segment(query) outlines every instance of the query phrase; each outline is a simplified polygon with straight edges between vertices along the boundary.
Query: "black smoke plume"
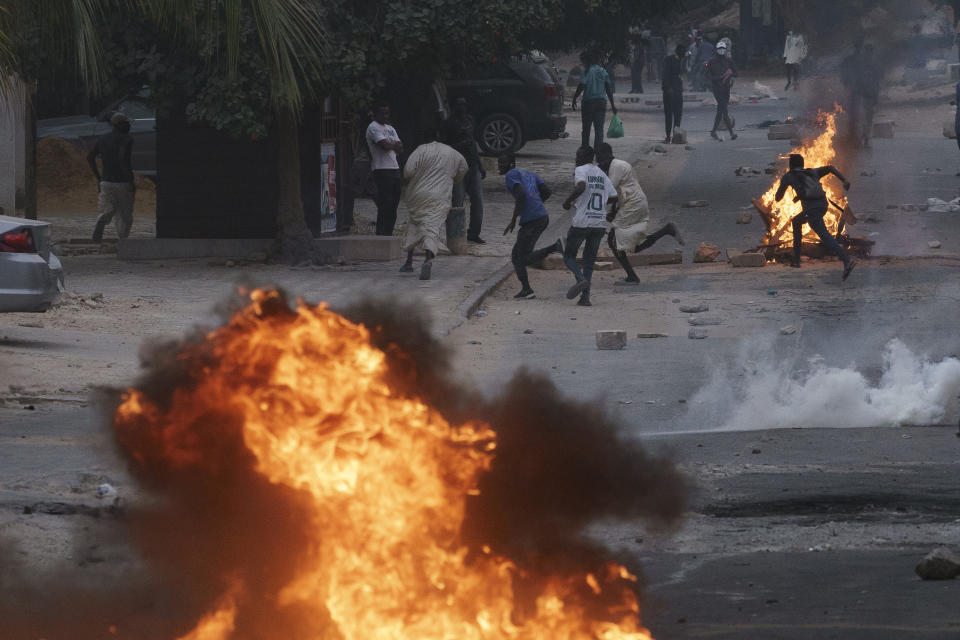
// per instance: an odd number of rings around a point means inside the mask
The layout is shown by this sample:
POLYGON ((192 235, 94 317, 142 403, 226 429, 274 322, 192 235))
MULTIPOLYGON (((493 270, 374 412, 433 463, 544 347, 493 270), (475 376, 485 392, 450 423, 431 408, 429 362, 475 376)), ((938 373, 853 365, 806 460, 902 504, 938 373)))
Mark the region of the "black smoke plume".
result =
MULTIPOLYGON (((78 580, 31 581, 29 568, 10 562, 11 553, 0 554, 0 636, 6 640, 88 640, 104 638, 173 640, 191 629, 238 577, 247 588, 240 596, 235 638, 302 637, 301 629, 322 627, 324 621, 300 619, 289 607, 279 611, 276 596, 309 552, 309 504, 303 493, 269 482, 255 470, 253 455, 243 444, 239 417, 226 408, 201 417, 189 426, 190 450, 196 454, 174 466, 161 452, 163 435, 136 423, 115 427, 116 445, 130 472, 148 496, 114 519, 116 532, 138 551, 137 566, 95 587, 78 580)), ((546 377, 525 370, 516 373, 499 396, 486 400, 473 390, 459 385, 452 376, 451 352, 435 338, 421 309, 413 305, 367 301, 339 310, 347 318, 370 328, 374 343, 387 353, 392 388, 398 393, 422 398, 455 424, 469 418, 489 421, 499 435, 493 469, 482 478, 480 495, 471 500, 462 538, 476 553, 485 544, 540 575, 600 571, 611 552, 583 536, 586 525, 600 518, 646 518, 663 525, 676 524, 685 510, 690 484, 668 460, 649 457, 637 443, 623 438, 600 406, 566 401, 546 377)), ((216 354, 199 331, 180 341, 148 345, 141 355, 146 373, 133 385, 161 408, 175 403, 177 390, 193 387, 216 354)), ((263 309, 265 316, 292 314, 283 298, 263 309)), ((523 598, 526 584, 517 584, 518 598, 523 598)), ((119 403, 119 392, 112 393, 112 407, 119 403)))

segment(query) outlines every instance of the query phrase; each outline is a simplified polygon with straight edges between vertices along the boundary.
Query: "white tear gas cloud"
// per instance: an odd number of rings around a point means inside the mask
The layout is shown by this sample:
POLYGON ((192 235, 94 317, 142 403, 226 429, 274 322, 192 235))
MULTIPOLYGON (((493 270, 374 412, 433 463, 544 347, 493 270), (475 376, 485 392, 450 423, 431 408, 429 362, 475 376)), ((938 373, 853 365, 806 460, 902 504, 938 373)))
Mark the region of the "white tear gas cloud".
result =
POLYGON ((886 344, 883 354, 882 373, 876 380, 855 367, 844 368, 827 366, 821 357, 811 358, 807 369, 798 371, 791 361, 767 356, 742 363, 733 370, 726 368, 716 371, 709 382, 691 400, 691 417, 709 410, 712 424, 718 424, 720 430, 747 430, 798 427, 872 427, 941 424, 948 417, 955 418, 960 387, 960 359, 952 357, 933 361, 915 353, 897 338, 886 344))

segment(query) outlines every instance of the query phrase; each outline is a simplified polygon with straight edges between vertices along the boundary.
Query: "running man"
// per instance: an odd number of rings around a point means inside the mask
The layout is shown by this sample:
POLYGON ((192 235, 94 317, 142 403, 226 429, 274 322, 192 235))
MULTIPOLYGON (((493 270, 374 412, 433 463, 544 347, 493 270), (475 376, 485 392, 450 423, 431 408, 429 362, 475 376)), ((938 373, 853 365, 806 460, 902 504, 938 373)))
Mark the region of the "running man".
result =
POLYGON ((578 306, 592 306, 589 293, 593 269, 601 241, 606 232, 606 209, 608 202, 616 202, 617 192, 607 175, 593 163, 594 157, 594 149, 588 146, 582 146, 576 152, 575 189, 563 203, 563 208, 568 211, 575 202, 576 211, 566 239, 563 261, 576 278, 576 283, 567 291, 567 299, 573 299, 579 295, 578 306), (582 243, 584 245, 582 270, 577 261, 577 254, 582 243))
POLYGON ((515 158, 513 154, 498 157, 498 169, 500 174, 505 176, 506 186, 515 199, 515 205, 512 219, 504 231, 504 235, 513 232, 519 218, 520 227, 512 253, 512 262, 518 279, 522 287, 520 292, 513 297, 517 299, 533 299, 536 295, 530 286, 526 267, 540 262, 549 254, 563 252, 561 240, 549 246, 534 250, 537 240, 548 225, 548 214, 543 202, 551 196, 551 190, 535 172, 515 169, 515 158))
POLYGON ((435 127, 424 130, 425 143, 417 147, 410 156, 404 166, 404 178, 408 182, 403 192, 403 199, 408 209, 408 219, 402 247, 407 253, 406 260, 400 269, 401 272, 413 272, 413 252, 419 247, 423 247, 426 257, 420 271, 420 280, 430 280, 433 261, 441 244, 441 235, 449 211, 454 184, 463 180, 468 170, 468 164, 464 157, 450 146, 436 141, 437 133, 435 127))
POLYGON ((789 157, 789 170, 781 179, 775 198, 778 203, 782 199, 788 187, 792 187, 796 194, 794 201, 801 200, 802 213, 792 218, 794 256, 790 266, 800 268, 803 224, 807 224, 817 233, 826 249, 838 256, 844 265, 842 276, 842 280, 846 280, 857 263, 827 230, 823 218, 828 208, 828 201, 819 180, 830 174, 835 175, 843 184, 844 190, 849 190, 851 185, 842 174, 832 166, 826 166, 813 169, 804 169, 804 156, 792 153, 789 157))
POLYGON ((623 283, 638 284, 639 280, 628 259, 626 251, 630 250, 637 253, 652 246, 665 235, 673 236, 682 247, 685 243, 676 225, 669 222, 651 235, 646 234, 649 221, 649 207, 647 198, 638 181, 632 167, 628 162, 614 158, 612 147, 606 142, 598 146, 597 157, 598 165, 607 175, 617 191, 617 199, 605 219, 613 224, 608 236, 609 247, 626 273, 623 283))

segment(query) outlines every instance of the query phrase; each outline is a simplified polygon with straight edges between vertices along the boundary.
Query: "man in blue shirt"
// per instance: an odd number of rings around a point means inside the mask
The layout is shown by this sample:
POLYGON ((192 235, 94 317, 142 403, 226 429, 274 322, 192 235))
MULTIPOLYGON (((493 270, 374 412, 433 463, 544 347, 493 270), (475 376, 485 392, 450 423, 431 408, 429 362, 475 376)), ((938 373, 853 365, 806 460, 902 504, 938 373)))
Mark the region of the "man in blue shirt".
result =
POLYGON ((561 253, 563 248, 560 240, 549 246, 534 251, 534 247, 539 237, 548 225, 548 214, 543 202, 551 196, 551 190, 536 173, 515 168, 515 157, 511 154, 498 157, 498 170, 501 175, 505 175, 506 185, 515 200, 515 207, 511 221, 504 231, 504 236, 512 232, 519 218, 520 228, 512 253, 512 260, 517 277, 522 287, 521 291, 513 297, 517 299, 535 299, 535 294, 530 286, 526 267, 539 262, 552 252, 561 253))
POLYGON ((613 91, 608 73, 598 64, 596 52, 584 52, 581 56, 583 70, 580 83, 577 88, 571 104, 574 110, 578 99, 583 94, 581 109, 582 129, 582 147, 589 147, 590 130, 591 124, 594 129, 595 146, 599 146, 603 141, 606 107, 606 100, 609 99, 612 113, 617 115, 617 111, 614 101, 613 91))

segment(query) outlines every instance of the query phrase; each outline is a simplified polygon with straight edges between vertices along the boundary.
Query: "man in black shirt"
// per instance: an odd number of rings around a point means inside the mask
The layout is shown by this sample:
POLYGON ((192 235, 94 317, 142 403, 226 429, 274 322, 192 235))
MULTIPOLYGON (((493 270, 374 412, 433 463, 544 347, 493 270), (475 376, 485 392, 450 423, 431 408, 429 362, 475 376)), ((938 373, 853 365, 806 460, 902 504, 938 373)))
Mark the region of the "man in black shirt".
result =
POLYGON ((681 44, 677 44, 674 53, 663 60, 662 73, 663 109, 664 107, 666 137, 664 143, 671 143, 674 129, 680 127, 683 110, 683 59, 687 48, 681 44))
POLYGON ((132 224, 135 190, 134 177, 132 169, 132 154, 133 138, 129 135, 130 123, 125 114, 117 112, 110 119, 113 130, 97 139, 87 157, 91 168, 98 181, 98 217, 92 239, 96 242, 101 242, 105 227, 115 217, 118 237, 125 238, 129 236, 132 224), (97 155, 101 158, 103 171, 101 175, 96 162, 97 155))
POLYGON ((723 123, 729 131, 731 140, 736 140, 738 136, 734 131, 734 120, 729 116, 728 109, 733 78, 736 77, 736 70, 731 59, 727 54, 728 48, 725 41, 721 40, 716 47, 714 55, 707 64, 707 74, 711 81, 711 88, 717 103, 717 109, 714 124, 710 133, 711 137, 717 140, 723 140, 717 135, 717 130, 723 123))
POLYGON ((446 143, 460 153, 467 160, 468 170, 466 176, 461 182, 454 185, 453 200, 452 207, 463 207, 466 194, 470 196, 470 214, 467 235, 468 242, 479 244, 486 244, 480 236, 483 217, 483 190, 482 181, 486 176, 477 148, 473 118, 468 114, 466 98, 458 97, 454 102, 453 114, 444 124, 443 138, 446 143))
POLYGON ((826 248, 840 258, 844 266, 842 277, 845 281, 854 268, 856 263, 829 232, 826 227, 823 219, 828 207, 826 195, 820 184, 822 178, 832 174, 842 181, 845 190, 849 190, 850 184, 841 173, 832 166, 826 166, 813 169, 805 169, 803 155, 793 154, 789 158, 789 170, 781 179, 775 198, 778 203, 783 197, 788 187, 792 187, 796 194, 794 201, 801 200, 802 213, 794 217, 792 221, 794 256, 791 266, 799 268, 802 242, 802 232, 804 223, 808 224, 817 234, 826 248))

